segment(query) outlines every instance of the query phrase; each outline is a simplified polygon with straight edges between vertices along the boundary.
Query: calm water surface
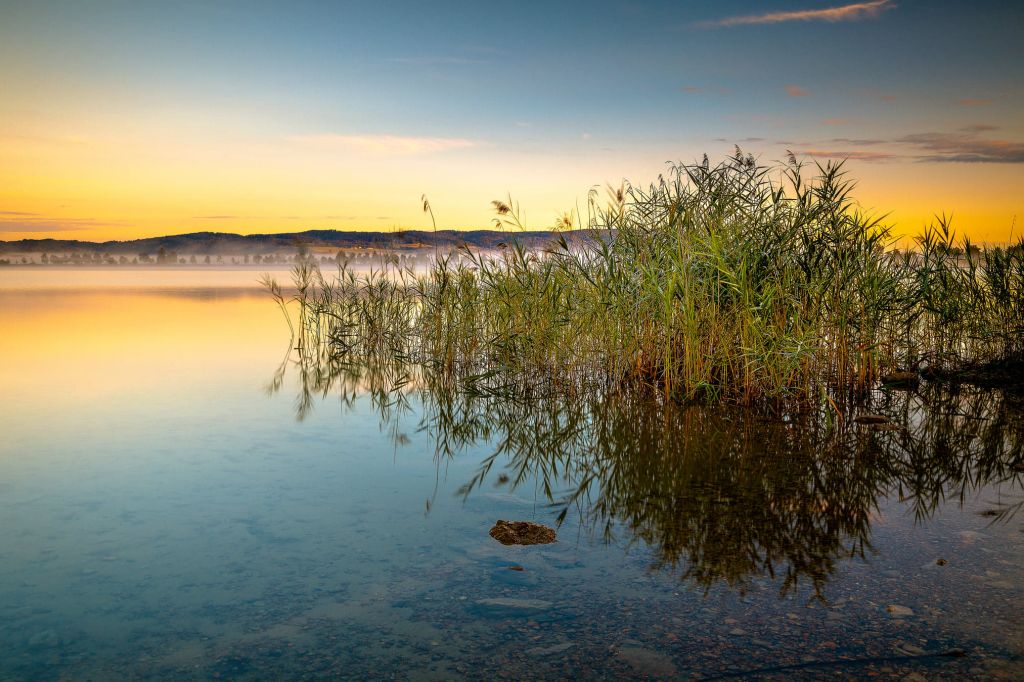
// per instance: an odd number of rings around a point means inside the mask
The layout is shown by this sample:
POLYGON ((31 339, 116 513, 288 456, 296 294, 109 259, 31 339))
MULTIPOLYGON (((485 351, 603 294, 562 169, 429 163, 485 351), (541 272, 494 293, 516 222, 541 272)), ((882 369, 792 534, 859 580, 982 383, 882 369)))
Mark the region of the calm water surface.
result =
POLYGON ((521 405, 449 395, 372 393, 373 377, 295 366, 282 313, 254 287, 254 271, 136 271, 0 269, 0 652, 0 679, 451 678, 890 677, 1024 678, 1024 470, 1020 398, 972 391, 877 395, 875 406, 902 426, 893 432, 850 426, 841 447, 821 445, 819 424, 696 407, 665 415, 626 399, 521 405), (554 545, 505 548, 487 535, 496 518, 562 523, 554 545))

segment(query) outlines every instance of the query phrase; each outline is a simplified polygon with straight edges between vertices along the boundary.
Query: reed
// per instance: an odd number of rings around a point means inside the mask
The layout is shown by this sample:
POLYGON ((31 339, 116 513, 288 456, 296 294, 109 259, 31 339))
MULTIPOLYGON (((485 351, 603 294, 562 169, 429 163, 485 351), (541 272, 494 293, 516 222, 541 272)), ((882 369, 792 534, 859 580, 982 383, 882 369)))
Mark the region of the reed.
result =
MULTIPOLYGON (((664 401, 703 398, 744 402, 785 399, 824 401, 838 393, 864 392, 891 370, 949 372, 1024 358, 1024 239, 1011 248, 980 248, 957 237, 944 217, 924 231, 911 249, 899 249, 889 226, 859 210, 841 163, 805 167, 792 157, 782 167, 762 167, 738 151, 723 163, 678 164, 651 186, 611 188, 606 202, 592 191, 585 208, 559 217, 559 227, 579 224, 586 239, 557 237, 545 251, 528 251, 512 240, 496 253, 440 254, 424 273, 393 265, 358 276, 343 263, 332 277, 307 262, 295 267, 300 345, 307 353, 327 353, 333 361, 357 364, 393 359, 418 365, 466 390, 524 396, 554 387, 564 394, 637 384, 655 388, 664 401)), ((494 202, 498 223, 516 230, 523 227, 515 202, 494 202)))

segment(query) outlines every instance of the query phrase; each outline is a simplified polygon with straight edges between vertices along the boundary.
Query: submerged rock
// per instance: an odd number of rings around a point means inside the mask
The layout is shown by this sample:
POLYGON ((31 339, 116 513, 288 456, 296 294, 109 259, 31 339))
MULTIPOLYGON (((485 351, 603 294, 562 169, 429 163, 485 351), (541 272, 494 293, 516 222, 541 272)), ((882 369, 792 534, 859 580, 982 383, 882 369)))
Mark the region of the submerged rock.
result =
POLYGON ((907 607, 900 605, 892 604, 887 607, 887 611, 895 617, 913 616, 914 614, 913 610, 907 607))
POLYGON ((619 649, 617 653, 618 658, 627 663, 640 674, 658 678, 669 678, 677 676, 677 668, 669 656, 660 652, 635 646, 626 646, 619 649))
POLYGON ((556 533, 554 529, 536 523, 524 521, 512 521, 498 520, 489 532, 490 536, 505 545, 528 545, 553 543, 556 539, 556 533))
POLYGON ((901 653, 912 656, 922 656, 926 655, 925 649, 913 644, 905 642, 898 642, 896 648, 896 650, 901 653))
POLYGON ((562 643, 544 647, 536 647, 526 650, 526 653, 533 656, 545 656, 562 653, 574 647, 575 643, 570 642, 562 643))
POLYGON ((552 606, 551 602, 546 600, 527 598, 487 598, 477 600, 476 603, 482 606, 506 609, 546 609, 552 606))

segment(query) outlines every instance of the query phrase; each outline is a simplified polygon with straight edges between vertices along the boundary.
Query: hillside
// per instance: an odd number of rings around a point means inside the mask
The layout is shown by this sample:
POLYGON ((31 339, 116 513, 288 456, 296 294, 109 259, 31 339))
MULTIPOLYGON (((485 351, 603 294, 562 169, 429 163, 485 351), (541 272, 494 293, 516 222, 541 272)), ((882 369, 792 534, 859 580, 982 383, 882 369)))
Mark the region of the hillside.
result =
MULTIPOLYGON (((547 244, 556 233, 549 231, 504 232, 493 230, 456 231, 452 230, 385 232, 365 232, 326 230, 311 230, 306 232, 290 233, 239 235, 230 233, 200 232, 132 240, 99 242, 53 239, 28 239, 0 242, 0 253, 61 253, 76 252, 114 254, 155 254, 162 249, 182 255, 197 254, 230 255, 262 254, 292 251, 298 248, 381 249, 453 248, 463 245, 484 249, 497 248, 500 243, 518 242, 529 248, 540 248, 547 244)), ((568 241, 588 240, 591 233, 583 231, 561 232, 568 241)))

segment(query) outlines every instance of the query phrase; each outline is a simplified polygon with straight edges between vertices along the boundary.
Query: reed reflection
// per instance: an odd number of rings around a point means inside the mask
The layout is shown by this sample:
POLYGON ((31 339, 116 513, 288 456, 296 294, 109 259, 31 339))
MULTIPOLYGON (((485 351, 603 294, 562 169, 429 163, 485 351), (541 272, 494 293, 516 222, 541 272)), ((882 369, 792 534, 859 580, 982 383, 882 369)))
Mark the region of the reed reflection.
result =
MULTIPOLYGON (((1019 494, 1024 476, 1024 422, 1019 398, 981 389, 930 385, 917 392, 878 392, 868 407, 849 405, 838 418, 832 410, 764 411, 731 407, 665 403, 658 394, 557 385, 532 393, 502 385, 499 376, 456 376, 397 359, 352 363, 335 354, 300 347, 294 365, 301 381, 295 412, 302 419, 321 397, 337 395, 347 407, 366 394, 379 413, 382 426, 399 442, 409 421, 430 434, 439 466, 461 452, 484 445, 492 450, 457 492, 465 498, 490 485, 539 490, 559 525, 574 514, 588 531, 609 542, 642 543, 654 550, 654 568, 670 570, 705 589, 722 582, 742 592, 759 575, 779 580, 782 595, 807 582, 819 596, 841 561, 871 555, 871 520, 884 496, 895 494, 912 505, 919 522, 929 518, 945 501, 959 502, 982 486, 1001 484, 1018 496, 986 512, 996 522, 1009 522, 1024 503, 1019 494), (869 409, 892 420, 881 426, 857 424, 854 416, 869 409)), ((270 390, 281 389, 288 362, 276 374, 270 390)))

